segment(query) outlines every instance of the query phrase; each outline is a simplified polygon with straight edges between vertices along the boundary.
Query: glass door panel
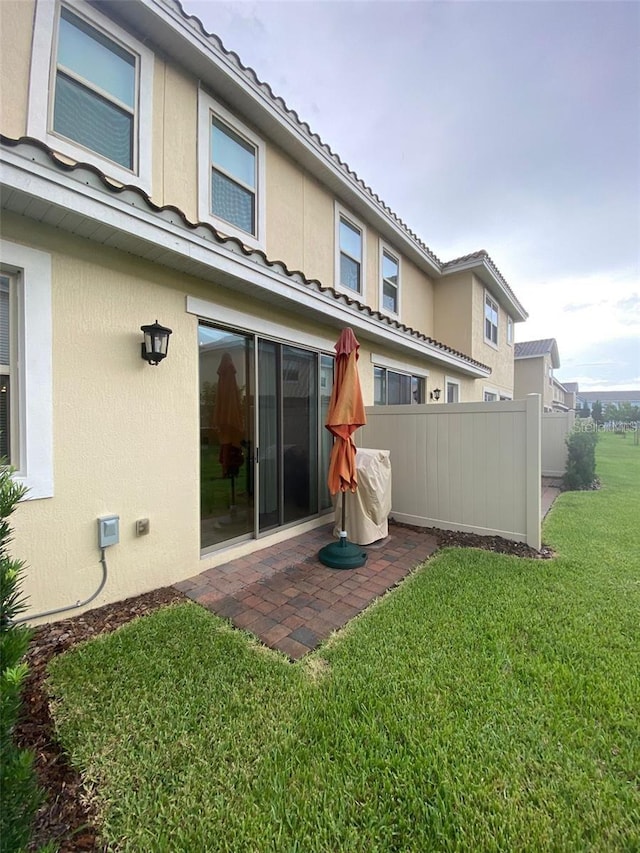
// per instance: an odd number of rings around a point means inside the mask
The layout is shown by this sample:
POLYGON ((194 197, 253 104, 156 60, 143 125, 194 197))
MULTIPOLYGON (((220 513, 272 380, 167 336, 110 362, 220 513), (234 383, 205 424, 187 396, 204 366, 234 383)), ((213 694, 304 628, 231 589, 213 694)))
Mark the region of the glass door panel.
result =
POLYGON ((288 346, 282 346, 282 412, 284 524, 316 514, 318 510, 318 424, 317 357, 315 353, 288 346))
POLYGON ((281 525, 281 447, 280 432, 281 414, 279 402, 280 396, 280 346, 270 341, 258 340, 258 405, 259 439, 258 443, 259 499, 259 530, 262 532, 281 525))
POLYGON ((201 538, 201 549, 207 549, 238 538, 245 538, 254 531, 253 422, 253 337, 213 328, 201 323, 199 327, 200 452, 201 538))

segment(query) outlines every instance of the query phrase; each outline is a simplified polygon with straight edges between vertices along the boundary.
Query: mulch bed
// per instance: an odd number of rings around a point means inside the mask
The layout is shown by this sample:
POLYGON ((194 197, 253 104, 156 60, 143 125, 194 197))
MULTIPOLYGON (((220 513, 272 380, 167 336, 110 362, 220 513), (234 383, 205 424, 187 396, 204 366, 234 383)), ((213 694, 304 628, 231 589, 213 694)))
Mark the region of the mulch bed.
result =
MULTIPOLYGON (((133 619, 149 614, 164 606, 186 600, 183 594, 172 588, 168 587, 88 611, 80 615, 36 628, 27 657, 29 673, 23 692, 23 705, 21 718, 16 728, 16 737, 19 745, 33 750, 39 784, 45 793, 45 801, 37 815, 29 851, 36 851, 48 842, 53 842, 59 853, 71 853, 75 851, 104 851, 108 849, 99 843, 97 821, 85 797, 81 775, 70 765, 66 754, 57 743, 49 708, 49 699, 46 685, 47 665, 53 657, 84 641, 115 630, 133 619)), ((547 547, 538 552, 526 545, 501 538, 403 525, 390 519, 391 524, 416 530, 437 537, 439 547, 472 547, 529 558, 548 559, 554 555, 547 547)))

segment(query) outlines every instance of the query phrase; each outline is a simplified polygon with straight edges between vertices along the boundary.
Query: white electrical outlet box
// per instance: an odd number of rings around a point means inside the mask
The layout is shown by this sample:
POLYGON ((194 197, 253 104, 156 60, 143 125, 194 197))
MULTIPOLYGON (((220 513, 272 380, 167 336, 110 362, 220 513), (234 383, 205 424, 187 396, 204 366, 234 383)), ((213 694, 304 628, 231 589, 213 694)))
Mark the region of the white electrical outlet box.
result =
POLYGON ((98 544, 101 549, 119 543, 119 516, 115 515, 111 515, 98 518, 98 544))

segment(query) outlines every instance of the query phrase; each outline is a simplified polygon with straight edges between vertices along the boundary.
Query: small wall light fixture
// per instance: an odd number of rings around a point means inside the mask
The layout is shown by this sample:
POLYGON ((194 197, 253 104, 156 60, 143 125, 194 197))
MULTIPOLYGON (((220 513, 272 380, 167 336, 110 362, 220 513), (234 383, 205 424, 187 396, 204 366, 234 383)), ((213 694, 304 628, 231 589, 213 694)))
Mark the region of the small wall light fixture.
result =
POLYGON ((435 402, 439 400, 441 394, 441 390, 439 388, 435 388, 430 394, 430 398, 431 400, 435 399, 435 402))
POLYGON ((154 324, 144 325, 140 327, 144 335, 144 340, 141 345, 141 357, 149 363, 156 366, 166 357, 168 348, 169 337, 172 333, 172 330, 159 324, 157 320, 154 324))

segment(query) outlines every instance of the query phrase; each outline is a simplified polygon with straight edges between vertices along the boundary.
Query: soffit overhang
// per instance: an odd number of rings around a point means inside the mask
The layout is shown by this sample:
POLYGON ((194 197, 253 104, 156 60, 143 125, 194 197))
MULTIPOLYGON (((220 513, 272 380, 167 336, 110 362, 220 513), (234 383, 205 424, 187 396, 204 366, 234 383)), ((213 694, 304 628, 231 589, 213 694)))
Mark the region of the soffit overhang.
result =
POLYGON ((88 164, 68 164, 38 140, 14 140, 0 136, 0 200, 2 208, 103 245, 112 247, 248 296, 267 307, 273 306, 308 320, 310 310, 325 326, 340 329, 347 325, 372 344, 380 344, 407 357, 420 358, 474 378, 488 377, 492 372, 490 368, 451 348, 373 310, 346 295, 307 278, 299 271, 289 271, 283 262, 270 260, 260 251, 250 249, 234 238, 225 237, 208 224, 189 222, 183 212, 174 206, 157 207, 141 189, 113 184, 102 172, 88 164))

